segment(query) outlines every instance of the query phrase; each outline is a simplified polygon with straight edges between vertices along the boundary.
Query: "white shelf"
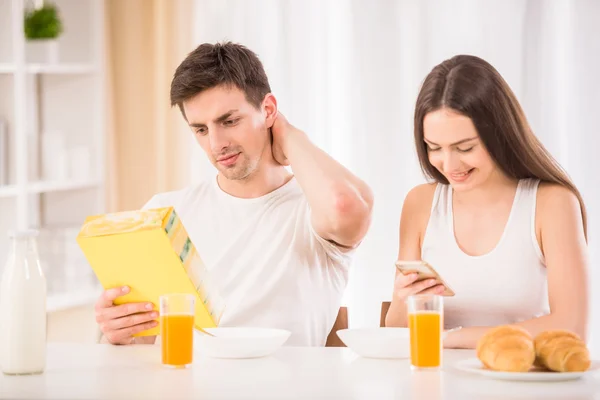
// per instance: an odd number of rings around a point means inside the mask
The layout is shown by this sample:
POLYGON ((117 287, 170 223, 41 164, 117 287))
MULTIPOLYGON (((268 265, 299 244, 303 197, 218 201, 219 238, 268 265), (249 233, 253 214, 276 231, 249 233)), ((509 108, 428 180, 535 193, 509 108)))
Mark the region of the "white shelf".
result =
MULTIPOLYGON (((96 68, 91 64, 75 64, 71 63, 69 64, 30 64, 26 65, 26 72, 30 74, 52 74, 57 75, 80 74, 90 74, 96 72, 96 68)), ((11 74, 16 72, 15 65, 10 63, 0 63, 0 74, 11 74)))
POLYGON ((26 68, 27 72, 31 74, 87 74, 97 72, 93 65, 89 64, 29 64, 26 68))
POLYGON ((106 108, 105 33, 105 0, 53 0, 60 12, 65 29, 60 38, 59 60, 55 64, 42 58, 30 58, 23 25, 23 11, 31 0, 0 0, 0 114, 0 118, 7 123, 10 156, 6 167, 10 173, 9 185, 0 186, 0 255, 6 253, 7 241, 2 239, 4 231, 79 224, 84 216, 105 213, 106 195, 104 185, 106 178, 105 158, 106 150, 106 108), (93 169, 94 173, 88 177, 82 173, 66 176, 64 180, 51 180, 44 177, 61 177, 50 174, 60 162, 62 167, 82 164, 82 168, 93 169), (45 149, 42 135, 53 131, 61 135, 60 141, 47 142, 52 145, 45 149), (90 156, 68 152, 72 148, 87 148, 90 156), (53 156, 50 160, 43 158, 46 150, 53 156), (54 196, 42 196, 53 192, 54 196))
POLYGON ((47 298, 47 312, 55 312, 87 305, 91 305, 95 303, 103 290, 101 286, 96 286, 88 285, 75 290, 65 291, 64 293, 50 294, 47 298))
POLYGON ((98 186, 97 182, 89 181, 80 182, 74 181, 41 181, 29 183, 28 192, 36 194, 43 193, 58 192, 63 191, 84 189, 93 188, 98 186))
MULTIPOLYGON (((77 181, 40 181, 29 183, 26 191, 31 194, 37 194, 57 192, 73 190, 77 190, 94 188, 98 186, 98 182, 90 181, 79 182, 77 181)), ((0 186, 0 198, 15 197, 18 192, 16 185, 7 185, 5 186, 0 186)))
POLYGON ((15 185, 6 185, 4 186, 0 186, 0 198, 12 197, 17 195, 17 189, 15 185))
POLYGON ((0 63, 0 74, 10 74, 14 73, 16 69, 15 68, 14 64, 8 63, 0 63))

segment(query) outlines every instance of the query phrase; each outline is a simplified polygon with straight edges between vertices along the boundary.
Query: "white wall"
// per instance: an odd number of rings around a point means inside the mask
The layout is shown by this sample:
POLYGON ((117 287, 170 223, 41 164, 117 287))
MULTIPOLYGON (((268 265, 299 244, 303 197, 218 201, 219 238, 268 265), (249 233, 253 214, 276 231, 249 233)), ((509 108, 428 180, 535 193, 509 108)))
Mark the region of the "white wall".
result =
MULTIPOLYGON (((594 267, 600 259, 600 168, 595 164, 600 141, 596 132, 599 125, 600 53, 598 16, 600 12, 600 2, 523 1, 517 0, 432 2, 428 1, 375 2, 367 0, 348 2, 313 0, 299 2, 267 0, 196 0, 195 22, 195 43, 229 40, 243 43, 258 53, 265 65, 282 111, 295 124, 309 133, 312 140, 367 181, 375 191, 376 201, 372 227, 358 254, 346 298, 350 311, 350 324, 356 326, 375 326, 379 324, 379 302, 390 299, 398 241, 398 224, 402 202, 409 189, 423 181, 416 159, 412 135, 412 114, 420 82, 434 65, 458 53, 476 54, 490 61, 507 80, 522 103, 536 133, 571 174, 584 194, 589 211, 589 232, 593 286, 600 284, 600 275, 594 267)), ((198 179, 213 170, 197 148, 191 166, 193 179, 198 179)), ((600 318, 593 316, 593 336, 600 336, 600 318)), ((594 314, 600 309, 600 295, 593 294, 594 314)), ((591 342, 595 353, 600 355, 600 343, 591 342)))

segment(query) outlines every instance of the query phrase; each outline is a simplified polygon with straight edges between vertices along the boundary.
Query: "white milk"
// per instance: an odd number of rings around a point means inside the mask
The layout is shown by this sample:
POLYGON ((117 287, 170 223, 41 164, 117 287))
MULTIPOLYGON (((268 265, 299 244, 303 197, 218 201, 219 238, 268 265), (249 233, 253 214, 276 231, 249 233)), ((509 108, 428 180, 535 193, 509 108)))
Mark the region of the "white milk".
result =
POLYGON ((46 335, 47 325, 46 302, 46 280, 39 262, 36 240, 37 231, 26 231, 11 234, 11 248, 0 285, 0 369, 6 374, 35 374, 44 372, 46 361, 46 335))

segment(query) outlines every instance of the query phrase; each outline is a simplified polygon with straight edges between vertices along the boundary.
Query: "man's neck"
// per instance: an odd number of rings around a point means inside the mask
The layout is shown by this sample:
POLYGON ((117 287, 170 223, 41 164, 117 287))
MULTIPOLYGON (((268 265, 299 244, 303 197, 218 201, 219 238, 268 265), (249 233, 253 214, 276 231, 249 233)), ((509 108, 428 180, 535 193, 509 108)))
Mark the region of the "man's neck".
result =
POLYGON ((285 184, 294 176, 282 166, 266 168, 258 171, 247 179, 241 180, 229 180, 219 173, 217 177, 218 184, 221 189, 232 196, 240 198, 257 198, 272 192, 285 184))

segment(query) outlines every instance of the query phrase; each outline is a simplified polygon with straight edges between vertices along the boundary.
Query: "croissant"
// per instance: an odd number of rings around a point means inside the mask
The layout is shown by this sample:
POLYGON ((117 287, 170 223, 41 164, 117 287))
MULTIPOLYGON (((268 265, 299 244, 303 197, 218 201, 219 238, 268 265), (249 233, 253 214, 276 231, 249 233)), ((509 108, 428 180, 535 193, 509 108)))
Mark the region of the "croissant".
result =
POLYGON ((572 332, 564 330, 550 330, 539 334, 534 338, 534 343, 536 354, 536 359, 535 364, 553 371, 560 372, 582 372, 587 370, 591 364, 590 355, 585 343, 581 340, 579 336, 572 332))
POLYGON ((477 343, 476 352, 478 359, 489 369, 498 371, 515 372, 526 372, 530 370, 533 365, 536 356, 533 339, 529 332, 520 327, 512 325, 504 325, 489 330, 477 343))

